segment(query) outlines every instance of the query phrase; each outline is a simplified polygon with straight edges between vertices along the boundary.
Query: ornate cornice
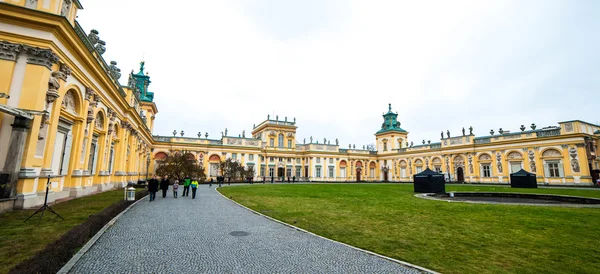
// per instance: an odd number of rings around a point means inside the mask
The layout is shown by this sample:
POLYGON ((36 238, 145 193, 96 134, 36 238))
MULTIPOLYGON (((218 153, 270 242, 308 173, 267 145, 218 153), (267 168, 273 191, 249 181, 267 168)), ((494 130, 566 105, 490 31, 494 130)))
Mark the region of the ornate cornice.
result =
POLYGON ((45 49, 23 45, 23 50, 27 55, 27 63, 37 65, 41 65, 45 66, 49 69, 51 69, 53 64, 57 63, 59 59, 58 56, 49 49, 45 49))
POLYGON ((17 58, 23 47, 21 44, 17 44, 11 43, 7 41, 0 41, 0 60, 3 60, 16 61, 17 58))

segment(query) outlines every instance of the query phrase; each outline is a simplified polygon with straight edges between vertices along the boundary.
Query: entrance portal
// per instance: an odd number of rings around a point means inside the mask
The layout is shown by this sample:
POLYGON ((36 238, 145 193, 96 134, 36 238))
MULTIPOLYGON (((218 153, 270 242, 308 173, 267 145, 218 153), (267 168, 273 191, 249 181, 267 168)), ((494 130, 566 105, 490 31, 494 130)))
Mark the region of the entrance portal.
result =
POLYGON ((278 167, 277 171, 277 175, 279 178, 283 178, 285 175, 285 169, 282 167, 278 167))
POLYGON ((387 182, 388 180, 388 171, 384 171, 383 178, 384 176, 383 181, 387 182))
POLYGON ((356 168, 356 176, 357 180, 355 181, 360 182, 361 180, 361 175, 362 169, 363 168, 360 167, 356 168))

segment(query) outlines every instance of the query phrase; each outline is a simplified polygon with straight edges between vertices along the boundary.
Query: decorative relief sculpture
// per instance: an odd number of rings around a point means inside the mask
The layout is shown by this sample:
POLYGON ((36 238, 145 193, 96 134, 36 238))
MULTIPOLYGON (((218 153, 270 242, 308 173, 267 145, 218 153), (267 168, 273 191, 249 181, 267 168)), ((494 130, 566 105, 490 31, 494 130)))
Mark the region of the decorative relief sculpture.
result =
POLYGON ((496 155, 497 163, 498 172, 502 173, 503 172, 502 165, 502 159, 500 151, 499 153, 498 151, 496 155))
POLYGON ((95 123, 95 127, 98 129, 102 130, 104 127, 104 119, 103 115, 99 112, 98 113, 96 116, 95 123))
POLYGON ((473 158, 471 154, 469 154, 468 157, 469 169, 469 173, 471 173, 472 175, 473 171, 473 158))
POLYGON ((573 124, 571 123, 566 123, 565 126, 565 131, 568 132, 572 132, 573 130, 573 124))
POLYGON ((577 173, 580 172, 580 168, 579 163, 577 157, 578 155, 576 147, 571 147, 569 150, 569 154, 571 157, 571 164, 573 171, 577 173))
POLYGON ((61 62, 59 64, 59 72, 62 73, 58 75, 59 78, 64 81, 67 81, 67 78, 71 75, 72 71, 65 63, 61 62))
POLYGON ((46 95, 46 101, 47 105, 55 101, 59 96, 58 89, 59 91, 60 85, 60 84, 58 80, 60 77, 61 72, 57 71, 55 71, 51 73, 48 84, 48 89, 46 95))
POLYGON ((561 155, 562 154, 558 151, 554 149, 549 149, 545 151, 544 151, 542 155, 542 157, 560 157, 561 155))
POLYGON ((516 152, 512 152, 508 154, 507 157, 509 159, 521 159, 522 157, 520 153, 516 152))
POLYGON ((95 94, 95 91, 92 89, 88 87, 86 87, 85 94, 85 100, 90 101, 91 101, 95 94))
POLYGON ((74 96, 71 90, 68 90, 63 99, 62 104, 61 106, 65 108, 66 110, 72 114, 77 114, 75 108, 75 101, 74 96))
POLYGON ((61 16, 67 16, 71 9, 72 1, 73 0, 64 0, 61 9, 61 16))
POLYGON ((0 41, 0 60, 16 61, 18 55, 21 51, 23 47, 21 44, 16 44, 5 41, 0 41))
POLYGON ((58 62, 59 59, 57 55, 53 53, 51 49, 43 49, 24 45, 23 50, 27 55, 27 63, 31 64, 40 65, 46 66, 48 69, 52 69, 52 65, 58 62))
POLYGON ((490 155, 483 153, 485 154, 481 154, 479 157, 479 160, 482 161, 490 161, 492 160, 490 155))

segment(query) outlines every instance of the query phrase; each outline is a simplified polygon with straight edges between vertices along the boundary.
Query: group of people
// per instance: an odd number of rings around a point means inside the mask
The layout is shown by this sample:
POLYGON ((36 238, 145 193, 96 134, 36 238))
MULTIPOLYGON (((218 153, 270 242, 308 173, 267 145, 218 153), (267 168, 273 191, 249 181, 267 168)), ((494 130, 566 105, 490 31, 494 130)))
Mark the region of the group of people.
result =
MULTIPOLYGON (((156 193, 159 189, 162 190, 162 197, 166 198, 170 182, 168 175, 165 175, 159 183, 157 175, 153 175, 152 179, 149 180, 147 186, 149 193, 150 198, 150 202, 154 201, 156 197, 156 193)), ((192 179, 189 177, 187 177, 182 180, 183 182, 183 192, 182 197, 189 197, 190 187, 192 191, 192 199, 195 199, 196 195, 196 191, 199 183, 197 179, 192 179)), ((173 191, 173 197, 178 198, 179 180, 174 180, 172 189, 173 191)))

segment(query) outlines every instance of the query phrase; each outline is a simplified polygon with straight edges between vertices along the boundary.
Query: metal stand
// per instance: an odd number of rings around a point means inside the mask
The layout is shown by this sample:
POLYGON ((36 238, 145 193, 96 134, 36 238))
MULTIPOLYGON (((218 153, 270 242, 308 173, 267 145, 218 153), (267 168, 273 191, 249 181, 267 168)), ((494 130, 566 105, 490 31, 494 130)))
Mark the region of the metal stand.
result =
POLYGON ((40 208, 23 222, 26 222, 32 217, 37 214, 41 212, 41 214, 38 220, 39 223, 43 217, 46 210, 48 210, 52 213, 59 217, 62 220, 64 220, 61 216, 54 211, 51 207, 47 205, 48 194, 50 182, 50 176, 48 176, 48 181, 47 181, 45 197, 44 205, 40 208))

